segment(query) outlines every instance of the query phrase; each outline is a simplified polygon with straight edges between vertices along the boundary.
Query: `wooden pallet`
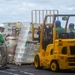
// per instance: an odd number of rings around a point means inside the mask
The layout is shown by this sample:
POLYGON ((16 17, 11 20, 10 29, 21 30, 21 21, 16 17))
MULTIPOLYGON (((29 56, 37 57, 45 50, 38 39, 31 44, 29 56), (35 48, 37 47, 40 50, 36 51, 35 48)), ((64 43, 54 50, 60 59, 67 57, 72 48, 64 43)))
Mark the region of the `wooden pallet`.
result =
POLYGON ((18 62, 13 63, 17 66, 21 66, 22 64, 19 62, 18 62))
POLYGON ((17 66, 28 65, 33 65, 33 63, 27 63, 15 62, 14 64, 17 66))

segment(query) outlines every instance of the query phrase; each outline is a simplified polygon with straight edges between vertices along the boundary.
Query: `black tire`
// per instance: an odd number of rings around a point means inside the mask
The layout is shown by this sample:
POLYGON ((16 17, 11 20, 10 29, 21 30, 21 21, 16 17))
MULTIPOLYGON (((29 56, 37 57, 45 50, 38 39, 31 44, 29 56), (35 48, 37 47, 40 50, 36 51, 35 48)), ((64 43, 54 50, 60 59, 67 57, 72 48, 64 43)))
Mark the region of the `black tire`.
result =
POLYGON ((75 72, 75 69, 72 70, 75 72))
POLYGON ((57 62, 58 61, 52 61, 50 65, 50 69, 54 72, 55 72, 59 71, 59 66, 57 62))
POLYGON ((40 65, 40 59, 38 55, 36 55, 34 59, 34 65, 36 69, 41 69, 42 67, 40 65))

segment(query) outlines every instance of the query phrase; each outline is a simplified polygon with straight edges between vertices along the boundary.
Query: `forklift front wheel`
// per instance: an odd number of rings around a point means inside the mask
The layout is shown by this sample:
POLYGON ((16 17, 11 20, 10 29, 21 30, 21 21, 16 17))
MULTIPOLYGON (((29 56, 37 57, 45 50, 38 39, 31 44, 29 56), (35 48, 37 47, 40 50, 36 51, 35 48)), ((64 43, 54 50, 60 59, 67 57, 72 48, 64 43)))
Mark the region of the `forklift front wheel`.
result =
POLYGON ((41 68, 40 63, 40 59, 38 55, 36 55, 34 61, 34 65, 36 69, 40 69, 41 68))

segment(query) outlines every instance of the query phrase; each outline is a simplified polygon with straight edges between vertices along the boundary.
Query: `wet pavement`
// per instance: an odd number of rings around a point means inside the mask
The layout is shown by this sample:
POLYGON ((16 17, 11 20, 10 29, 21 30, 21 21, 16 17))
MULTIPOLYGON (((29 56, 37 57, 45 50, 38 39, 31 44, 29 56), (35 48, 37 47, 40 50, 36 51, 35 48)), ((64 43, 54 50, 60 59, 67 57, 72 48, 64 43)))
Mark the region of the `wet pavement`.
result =
POLYGON ((51 70, 45 69, 39 69, 41 70, 35 69, 33 65, 26 65, 18 66, 12 65, 8 65, 9 68, 5 69, 0 69, 0 75, 75 75, 75 72, 73 71, 66 70, 68 71, 65 70, 57 72, 52 72, 51 70))

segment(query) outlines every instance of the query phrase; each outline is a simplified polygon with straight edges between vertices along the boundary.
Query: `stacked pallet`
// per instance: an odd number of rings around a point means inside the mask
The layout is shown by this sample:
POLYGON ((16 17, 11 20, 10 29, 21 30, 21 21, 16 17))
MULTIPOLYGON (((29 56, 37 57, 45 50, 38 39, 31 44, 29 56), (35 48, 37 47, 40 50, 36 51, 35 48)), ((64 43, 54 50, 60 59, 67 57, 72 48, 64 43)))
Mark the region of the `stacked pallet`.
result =
POLYGON ((20 63, 24 63, 26 51, 26 45, 25 47, 26 43, 27 39, 28 39, 28 35, 30 28, 30 23, 22 23, 21 26, 21 30, 19 35, 18 38, 17 46, 14 58, 14 63, 18 65, 20 65, 20 63))
POLYGON ((7 62, 9 63, 13 63, 14 59, 15 52, 17 43, 16 37, 12 36, 10 36, 6 38, 7 51, 7 62))
POLYGON ((3 34, 4 34, 4 36, 7 34, 11 34, 11 36, 6 37, 6 41, 7 49, 7 60, 8 58, 7 62, 9 63, 13 63, 14 59, 15 52, 16 48, 17 42, 15 35, 12 34, 16 34, 15 33, 13 29, 13 27, 17 27, 20 28, 21 23, 19 22, 20 23, 14 22, 9 22, 11 23, 6 22, 2 24, 6 25, 5 26, 5 30, 3 34))
POLYGON ((5 26, 5 32, 3 33, 8 34, 12 34, 14 37, 13 33, 14 35, 15 33, 13 29, 15 27, 19 28, 20 30, 21 22, 17 23, 19 22, 8 22, 10 23, 6 22, 2 24, 6 25, 5 26))
POLYGON ((21 26, 21 30, 18 38, 18 42, 17 47, 15 52, 14 61, 15 64, 18 65, 29 63, 33 63, 34 61, 34 57, 39 50, 39 46, 38 42, 32 41, 32 25, 29 23, 22 23, 21 26))
POLYGON ((29 41, 26 47, 25 52, 26 50, 25 58, 24 62, 27 63, 33 63, 34 62, 34 58, 37 53, 39 50, 39 44, 38 43, 33 41, 29 41))

